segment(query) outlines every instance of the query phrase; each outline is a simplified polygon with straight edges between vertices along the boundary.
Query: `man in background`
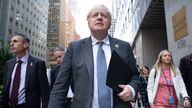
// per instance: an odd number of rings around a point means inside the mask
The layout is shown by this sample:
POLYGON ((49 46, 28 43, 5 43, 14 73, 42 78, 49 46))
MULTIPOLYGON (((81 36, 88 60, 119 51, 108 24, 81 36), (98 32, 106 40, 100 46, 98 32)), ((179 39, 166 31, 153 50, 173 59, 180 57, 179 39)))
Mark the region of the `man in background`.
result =
MULTIPOLYGON (((56 63, 56 67, 55 65, 51 71, 51 82, 50 84, 51 90, 53 86, 58 74, 60 67, 60 65, 63 60, 64 55, 65 53, 65 49, 61 47, 57 47, 57 49, 56 47, 53 54, 57 64, 56 63)), ((64 108, 70 108, 71 103, 73 95, 71 88, 70 88, 68 92, 68 95, 64 106, 66 107, 64 108)))
POLYGON ((51 80, 50 87, 52 88, 56 78, 58 74, 60 68, 60 64, 62 61, 64 56, 65 50, 64 48, 60 47, 56 47, 54 50, 53 54, 56 61, 56 65, 54 65, 51 71, 51 80))
POLYGON ((30 40, 29 39, 26 35, 22 34, 14 34, 10 41, 10 48, 12 52, 16 55, 16 57, 7 61, 4 68, 3 89, 2 93, 0 96, 0 108, 47 108, 47 106, 49 98, 49 86, 47 77, 46 72, 46 66, 44 61, 38 58, 32 56, 28 54, 27 50, 28 50, 30 44, 30 40))
MULTIPOLYGON (((180 69, 184 82, 189 96, 191 100, 192 98, 192 80, 191 82, 192 74, 192 53, 188 55, 187 55, 180 59, 179 69, 180 69)), ((192 101, 191 104, 192 106, 192 101)))

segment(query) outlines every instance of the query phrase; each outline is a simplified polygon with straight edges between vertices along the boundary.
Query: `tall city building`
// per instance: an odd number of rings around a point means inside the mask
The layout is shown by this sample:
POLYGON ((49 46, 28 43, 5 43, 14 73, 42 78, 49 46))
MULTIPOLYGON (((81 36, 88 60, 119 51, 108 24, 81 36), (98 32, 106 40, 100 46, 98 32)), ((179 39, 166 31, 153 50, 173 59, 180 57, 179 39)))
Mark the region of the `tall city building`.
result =
POLYGON ((152 67, 156 60, 159 52, 163 49, 167 49, 172 52, 174 61, 178 65, 181 57, 192 52, 191 24, 192 20, 192 16, 190 12, 192 4, 191 0, 176 0, 178 1, 172 0, 118 0, 119 4, 119 8, 116 26, 115 27, 114 37, 127 41, 131 44, 138 65, 146 65, 152 67))
POLYGON ((112 15, 111 26, 109 30, 109 35, 113 37, 114 36, 115 28, 118 16, 119 4, 119 0, 112 0, 112 15))
POLYGON ((79 36, 76 32, 76 22, 75 20, 78 16, 78 11, 77 0, 67 0, 67 4, 68 4, 66 8, 66 12, 67 12, 66 16, 65 29, 66 31, 65 34, 66 32, 65 45, 67 49, 69 43, 73 41, 81 39, 80 38, 80 34, 79 36))
POLYGON ((6 38, 6 33, 7 29, 6 31, 8 20, 8 2, 10 1, 5 0, 1 0, 0 3, 0 39, 1 49, 4 45, 5 47, 5 41, 7 41, 6 38))
POLYGON ((67 48, 70 42, 77 40, 81 39, 80 38, 80 37, 76 32, 75 20, 69 8, 67 8, 68 11, 67 12, 65 24, 65 47, 67 48))
POLYGON ((47 33, 48 31, 47 40, 47 62, 48 66, 50 64, 54 64, 55 62, 55 60, 53 54, 55 48, 58 47, 63 47, 64 49, 65 45, 64 43, 65 37, 65 23, 66 7, 66 1, 64 0, 49 0, 49 5, 50 3, 49 7, 48 18, 48 29, 47 33))
POLYGON ((2 38, 4 48, 7 44, 8 46, 8 41, 14 33, 22 33, 26 35, 30 38, 31 42, 30 44, 29 53, 34 56, 41 58, 45 60, 46 58, 46 54, 47 32, 48 12, 48 4, 49 6, 48 0, 1 0, 0 3, 0 38, 2 38))
POLYGON ((131 45, 132 46, 136 61, 138 65, 146 65, 150 67, 152 67, 160 50, 162 49, 166 49, 167 47, 166 31, 165 18, 164 7, 163 0, 125 0, 123 1, 119 0, 119 8, 118 15, 114 37, 116 37, 123 40, 128 41, 131 45))
POLYGON ((77 4, 77 0, 67 0, 69 7, 68 7, 72 13, 73 18, 74 17, 77 15, 78 9, 77 11, 78 7, 77 4))
MULTIPOLYGON (((79 39, 78 36, 75 31, 75 21, 72 14, 67 0, 49 0, 50 5, 49 6, 49 10, 48 27, 47 44, 47 65, 51 65, 56 63, 56 62, 53 55, 54 49, 57 47, 62 47, 67 49, 69 42, 79 39)), ((73 5, 73 8, 75 8, 75 5, 73 5)), ((73 1, 72 3, 74 3, 73 1)))

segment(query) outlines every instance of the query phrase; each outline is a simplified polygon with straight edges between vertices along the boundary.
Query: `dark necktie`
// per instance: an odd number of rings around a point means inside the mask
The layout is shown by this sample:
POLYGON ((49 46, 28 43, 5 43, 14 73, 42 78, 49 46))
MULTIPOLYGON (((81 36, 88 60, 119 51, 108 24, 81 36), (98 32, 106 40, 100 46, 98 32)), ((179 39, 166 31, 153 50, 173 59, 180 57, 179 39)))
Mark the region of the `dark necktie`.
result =
POLYGON ((107 70, 107 66, 105 56, 105 54, 102 48, 102 46, 104 43, 102 42, 97 43, 99 44, 99 46, 97 54, 97 67, 98 83, 98 98, 99 108, 111 108, 111 98, 110 91, 109 87, 106 86, 106 80, 107 70))
POLYGON ((21 75, 21 66, 22 62, 23 61, 19 60, 16 62, 18 63, 16 68, 15 75, 13 81, 12 89, 11 94, 10 101, 10 105, 14 107, 16 104, 17 106, 18 100, 18 95, 20 83, 21 75))

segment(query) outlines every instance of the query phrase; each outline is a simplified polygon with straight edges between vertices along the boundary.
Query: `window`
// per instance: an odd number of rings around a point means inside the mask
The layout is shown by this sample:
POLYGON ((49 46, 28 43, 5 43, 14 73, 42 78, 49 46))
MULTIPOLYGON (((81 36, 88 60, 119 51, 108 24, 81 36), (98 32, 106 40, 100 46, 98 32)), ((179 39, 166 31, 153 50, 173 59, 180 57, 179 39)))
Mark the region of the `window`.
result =
POLYGON ((30 25, 32 25, 32 20, 30 20, 30 25))
POLYGON ((8 29, 9 34, 12 34, 12 29, 8 29))
POLYGON ((13 18, 11 16, 9 19, 9 22, 13 22, 13 18))
POLYGON ((31 50, 31 54, 33 55, 33 50, 31 50))
POLYGON ((26 22, 28 22, 28 17, 26 17, 26 22))
POLYGON ((23 25, 21 23, 21 29, 23 29, 23 25))
POLYGON ((11 5, 11 11, 14 11, 15 7, 11 5))
POLYGON ((22 4, 22 8, 25 8, 25 6, 26 5, 22 4))
POLYGON ((17 0, 17 4, 20 4, 20 0, 17 0))
POLYGON ((18 26, 18 21, 16 21, 15 24, 15 26, 18 26))
POLYGON ((29 34, 31 34, 31 30, 29 28, 29 34))
POLYGON ((29 8, 27 8, 26 11, 29 12, 29 8))
POLYGON ((26 26, 25 28, 25 32, 27 32, 28 28, 26 26))

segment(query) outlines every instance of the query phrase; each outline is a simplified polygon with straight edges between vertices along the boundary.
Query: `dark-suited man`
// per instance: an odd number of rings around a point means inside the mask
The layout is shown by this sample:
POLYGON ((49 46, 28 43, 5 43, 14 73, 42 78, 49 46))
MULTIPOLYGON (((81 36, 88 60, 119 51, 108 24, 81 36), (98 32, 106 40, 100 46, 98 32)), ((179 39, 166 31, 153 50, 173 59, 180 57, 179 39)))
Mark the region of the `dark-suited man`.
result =
MULTIPOLYGON (((60 68, 60 64, 62 61, 64 56, 65 50, 65 49, 61 47, 57 47, 57 49, 56 47, 53 54, 55 59, 57 63, 57 64, 51 71, 51 85, 50 83, 51 90, 56 79, 60 68)), ((66 99, 66 103, 65 106, 64 104, 65 108, 70 108, 71 104, 71 100, 73 96, 73 94, 71 90, 71 87, 68 92, 67 101, 66 99)))
POLYGON ((0 97, 0 108, 47 108, 47 106, 49 98, 49 88, 48 81, 46 73, 46 67, 45 62, 37 58, 33 57, 27 53, 27 49, 29 48, 30 41, 25 35, 21 34, 16 34, 11 38, 10 42, 10 46, 11 50, 16 56, 15 58, 11 59, 6 62, 4 70, 3 89, 2 93, 0 97))
POLYGON ((60 63, 62 62, 64 55, 64 53, 65 49, 61 47, 57 47, 57 49, 56 47, 53 53, 54 57, 56 61, 56 64, 51 71, 51 82, 50 86, 52 89, 53 83, 54 85, 55 80, 57 77, 60 67, 60 63))
POLYGON ((60 71, 52 89, 48 107, 51 108, 61 108, 64 103, 64 99, 66 98, 69 86, 71 77, 72 81, 74 93, 73 102, 72 100, 71 108, 131 108, 129 101, 134 97, 138 90, 140 85, 139 76, 136 66, 131 47, 130 47, 129 43, 113 38, 108 35, 108 30, 111 24, 111 14, 107 7, 103 5, 97 5, 91 9, 87 17, 88 25, 91 32, 91 36, 82 40, 70 43, 66 52, 64 58, 63 62, 61 64, 60 71), (114 92, 105 85, 106 81, 102 82, 106 77, 106 67, 108 67, 111 56, 111 53, 114 49, 130 66, 132 72, 131 81, 128 85, 119 85, 123 92, 118 93, 114 92), (102 71, 104 73, 99 73, 102 71), (98 64, 102 63, 103 65, 98 64), (103 74, 103 76, 100 75, 103 74))
MULTIPOLYGON (((191 100, 192 98, 192 84, 191 80, 192 76, 192 53, 188 55, 187 55, 180 59, 180 63, 179 68, 181 72, 183 78, 187 91, 190 98, 191 100)), ((192 102, 191 103, 192 105, 192 102)))

